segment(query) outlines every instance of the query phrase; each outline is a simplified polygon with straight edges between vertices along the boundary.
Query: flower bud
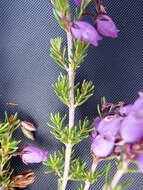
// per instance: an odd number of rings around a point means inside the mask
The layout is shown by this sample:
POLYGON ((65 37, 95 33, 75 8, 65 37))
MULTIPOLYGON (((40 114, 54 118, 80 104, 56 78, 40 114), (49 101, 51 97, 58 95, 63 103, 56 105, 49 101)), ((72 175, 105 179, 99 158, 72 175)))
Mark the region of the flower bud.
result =
POLYGON ((24 128, 29 131, 36 131, 36 130, 35 126, 31 123, 26 121, 21 121, 20 124, 20 126, 24 128))
POLYGON ((46 161, 47 156, 48 152, 48 151, 45 152, 40 149, 33 146, 26 146, 22 151, 20 155, 21 155, 22 161, 26 164, 38 163, 46 161))
POLYGON ((80 21, 78 20, 74 22, 72 27, 71 28, 71 32, 73 37, 77 39, 81 38, 81 39, 83 42, 87 41, 91 44, 95 46, 98 46, 98 41, 103 39, 102 38, 100 35, 99 35, 94 27, 88 23, 84 21, 80 21))
POLYGON ((104 36, 109 37, 116 38, 118 35, 119 30, 117 28, 115 24, 110 17, 104 14, 102 14, 98 16, 95 21, 95 25, 97 29, 98 32, 104 36))

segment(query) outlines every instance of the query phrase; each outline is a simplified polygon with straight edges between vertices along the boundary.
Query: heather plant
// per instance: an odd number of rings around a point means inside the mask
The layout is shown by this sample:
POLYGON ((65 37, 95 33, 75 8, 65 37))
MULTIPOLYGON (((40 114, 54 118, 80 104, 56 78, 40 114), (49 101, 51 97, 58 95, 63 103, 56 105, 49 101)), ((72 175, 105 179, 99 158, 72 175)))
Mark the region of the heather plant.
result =
POLYGON ((16 152, 18 150, 21 140, 16 140, 13 136, 14 132, 19 128, 21 128, 21 130, 26 137, 32 140, 34 140, 33 130, 34 131, 36 131, 36 129, 32 123, 25 121, 21 121, 17 119, 17 112, 15 115, 11 115, 9 118, 7 113, 6 111, 5 116, 5 120, 4 122, 0 122, 0 188, 3 190, 9 190, 9 189, 13 190, 16 188, 24 188, 28 185, 34 182, 35 178, 35 176, 32 170, 27 170, 20 174, 15 174, 13 169, 10 163, 13 156, 20 155, 20 153, 16 152))
POLYGON ((90 44, 96 47, 101 43, 100 41, 105 37, 117 38, 119 31, 113 20, 111 18, 107 13, 107 9, 104 3, 100 0, 73 0, 77 7, 74 14, 72 16, 69 0, 52 0, 49 2, 53 4, 53 13, 60 26, 67 34, 67 47, 63 45, 63 39, 59 37, 55 39, 51 39, 51 56, 55 61, 65 72, 60 74, 56 83, 53 87, 58 98, 68 107, 69 111, 68 118, 69 122, 66 123, 67 114, 63 118, 60 113, 51 114, 51 122, 49 125, 52 129, 52 134, 60 141, 64 144, 62 151, 55 152, 54 155, 50 154, 48 159, 44 163, 48 168, 47 174, 54 172, 59 177, 58 184, 58 190, 65 190, 67 185, 68 180, 77 181, 82 182, 80 186, 76 187, 80 190, 88 190, 93 183, 102 175, 105 173, 105 183, 101 190, 122 190, 127 188, 132 182, 132 179, 121 185, 118 184, 119 180, 124 173, 129 172, 131 173, 143 171, 142 163, 143 159, 142 147, 143 133, 143 113, 142 109, 143 101, 143 97, 142 93, 139 93, 140 96, 134 104, 127 104, 123 102, 111 103, 106 102, 105 98, 101 98, 101 107, 99 104, 97 108, 99 115, 91 122, 85 117, 84 121, 75 122, 75 109, 80 106, 90 98, 94 93, 94 86, 92 82, 84 80, 83 82, 75 84, 76 72, 83 62, 87 54, 87 50, 90 44), (75 158, 74 153, 74 145, 88 137, 90 136, 92 143, 90 152, 93 159, 93 163, 90 170, 85 170, 86 163, 82 162, 81 158, 75 158), (103 160, 112 160, 113 158, 117 167, 117 172, 111 180, 110 177, 110 164, 98 171, 96 171, 96 167, 99 162, 103 160), (139 170, 132 170, 128 168, 129 162, 137 162, 139 170), (95 8, 94 12, 87 12, 87 6, 94 6, 95 8), (84 18, 87 16, 92 18, 92 23, 88 23, 84 18))
POLYGON ((25 164, 39 163, 42 162, 46 165, 48 169, 45 173, 55 173, 58 177, 58 190, 65 190, 67 186, 68 180, 82 182, 76 188, 80 190, 88 190, 93 183, 100 179, 98 178, 105 173, 105 183, 101 190, 125 190, 134 180, 130 180, 122 184, 118 183, 124 173, 138 173, 143 172, 143 93, 139 91, 139 98, 132 104, 128 104, 124 102, 111 103, 106 101, 105 97, 101 97, 101 105, 97 105, 98 115, 90 122, 86 116, 83 120, 75 121, 75 110, 90 98, 94 93, 94 86, 92 82, 84 80, 80 83, 75 84, 76 71, 81 67, 87 54, 88 46, 92 45, 98 48, 104 37, 117 38, 119 31, 116 25, 112 19, 107 13, 107 9, 104 3, 100 0, 73 0, 77 7, 74 14, 71 13, 70 0, 49 0, 53 7, 53 12, 56 19, 60 26, 67 33, 67 48, 63 43, 63 39, 59 37, 55 39, 51 39, 51 56, 55 61, 64 71, 64 73, 60 73, 56 84, 53 85, 54 90, 59 99, 68 107, 69 114, 62 117, 60 113, 51 113, 51 121, 48 125, 52 128, 51 132, 63 145, 62 149, 52 155, 33 146, 25 146, 22 151, 17 152, 19 141, 12 141, 12 134, 19 125, 26 137, 34 139, 32 132, 36 130, 32 123, 16 121, 16 116, 14 116, 12 121, 6 116, 6 121, 0 125, 0 136, 1 140, 0 159, 1 159, 0 184, 5 189, 13 189, 17 187, 23 188, 34 181, 34 172, 28 171, 16 176, 12 175, 11 169, 9 163, 12 156, 20 156, 22 160, 25 164), (91 138, 91 149, 86 151, 91 152, 92 163, 91 167, 88 171, 85 164, 80 157, 75 157, 74 152, 74 145, 88 137, 91 138), (112 180, 110 176, 111 159, 115 162, 117 170, 112 180), (96 168, 99 162, 109 160, 109 164, 97 171, 96 168), (138 169, 134 170, 127 167, 131 161, 137 163, 138 169), (94 6, 94 12, 87 12, 87 6, 94 6), (88 23, 84 18, 87 16, 92 18, 92 23, 88 23))

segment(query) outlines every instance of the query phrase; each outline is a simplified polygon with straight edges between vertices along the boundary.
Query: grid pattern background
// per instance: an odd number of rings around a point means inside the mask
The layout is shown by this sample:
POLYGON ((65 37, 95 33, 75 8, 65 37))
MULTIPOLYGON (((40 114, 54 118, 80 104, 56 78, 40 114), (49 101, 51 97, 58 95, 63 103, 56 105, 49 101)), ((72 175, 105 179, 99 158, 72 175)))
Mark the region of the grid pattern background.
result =
MULTIPOLYGON (((10 113, 19 112, 19 118, 33 122, 37 126, 36 141, 25 140, 19 130, 16 134, 16 138, 20 138, 23 141, 21 147, 25 144, 31 144, 39 147, 52 153, 62 147, 61 143, 56 140, 50 132, 50 128, 47 124, 50 120, 50 112, 55 113, 59 111, 63 114, 68 110, 57 98, 52 88, 52 84, 56 82, 58 75, 62 71, 56 64, 49 55, 50 51, 50 38, 55 38, 59 36, 63 38, 66 45, 66 35, 58 25, 52 13, 52 6, 48 0, 0 0, 0 119, 3 119, 5 109, 10 113), (12 107, 7 105, 8 102, 14 102, 19 104, 19 107, 12 107)), ((119 37, 115 39, 104 38, 99 44, 97 48, 90 46, 88 51, 88 55, 85 61, 77 72, 77 76, 76 81, 82 81, 83 79, 92 80, 95 85, 95 95, 82 106, 76 110, 76 122, 86 116, 91 120, 97 115, 96 106, 102 96, 105 96, 109 102, 123 101, 131 103, 137 98, 137 92, 143 88, 143 19, 142 15, 143 9, 143 1, 126 0, 122 1, 116 0, 103 0, 107 6, 109 16, 111 16, 120 30, 119 37)), ((26 169, 32 168, 36 175, 36 180, 34 184, 27 187, 27 190, 57 190, 57 179, 54 174, 44 175, 46 167, 41 164, 31 165, 25 166, 19 158, 15 158, 12 163, 18 173, 26 169)), ((90 138, 86 138, 83 142, 76 145, 75 150, 76 156, 80 156, 82 160, 87 162, 87 170, 91 165, 90 145, 91 143, 90 138)), ((121 179, 120 183, 124 182, 134 177, 134 182, 127 190, 143 190, 143 175, 139 174, 126 174, 121 179)), ((104 183, 104 175, 96 183, 91 186, 90 190, 100 190, 104 183)), ((67 190, 76 190, 78 183, 68 182, 67 190)), ((111 178, 114 174, 116 169, 113 161, 111 172, 111 178)), ((101 162, 98 167, 99 170, 105 166, 108 162, 101 162)), ((72 0, 72 9, 74 12, 75 6, 72 0)), ((92 8, 88 8, 89 11, 93 11, 92 8)))

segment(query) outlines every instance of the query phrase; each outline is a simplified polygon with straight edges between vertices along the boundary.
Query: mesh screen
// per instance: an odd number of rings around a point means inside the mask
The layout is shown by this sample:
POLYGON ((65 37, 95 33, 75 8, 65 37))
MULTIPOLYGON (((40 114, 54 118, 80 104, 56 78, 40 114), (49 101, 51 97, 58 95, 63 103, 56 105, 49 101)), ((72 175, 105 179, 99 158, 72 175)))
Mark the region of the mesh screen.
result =
MULTIPOLYGON (((15 138, 19 138, 23 141, 21 147, 25 144, 30 144, 35 145, 51 153, 61 148, 61 143, 55 140, 54 136, 50 134, 50 129, 47 123, 50 122, 50 112, 57 113, 59 110, 63 116, 68 109, 58 100, 52 88, 52 84, 56 82, 58 75, 62 71, 56 64, 49 55, 50 51, 50 38, 60 37, 64 38, 64 43, 66 43, 66 35, 58 25, 52 13, 52 5, 46 0, 0 0, 0 114, 0 118, 3 119, 5 110, 11 113, 19 112, 19 118, 33 122, 37 128, 36 139, 33 143, 29 140, 25 140, 18 130, 15 138), (17 107, 12 107, 7 105, 8 102, 14 102, 20 105, 17 107)), ((96 106, 102 96, 106 96, 107 100, 111 102, 115 102, 120 100, 131 103, 137 98, 137 92, 143 88, 143 45, 142 40, 143 32, 143 19, 142 15, 143 9, 143 0, 136 1, 132 0, 117 1, 111 0, 103 0, 109 9, 108 13, 116 23, 120 30, 119 37, 115 39, 104 38, 99 44, 98 48, 90 46, 88 51, 88 55, 85 61, 77 72, 77 76, 76 81, 82 81, 83 79, 92 80, 95 85, 95 95, 86 103, 76 110, 76 122, 86 116, 91 120, 97 115, 96 106)), ((46 167, 41 164, 31 165, 26 166, 21 162, 20 158, 14 158, 12 164, 16 168, 16 172, 20 172, 26 169, 32 168, 36 175, 36 182, 26 188, 30 190, 57 190, 57 179, 54 174, 44 175, 46 167)), ((87 170, 91 165, 92 159, 90 153, 90 138, 86 138, 83 142, 76 145, 75 150, 76 156, 80 156, 82 160, 87 162, 87 170)), ((121 179, 121 183, 133 178, 136 180, 127 190, 139 190, 143 189, 143 176, 140 174, 126 174, 121 179)), ((91 186, 90 190, 100 190, 104 183, 104 175, 96 183, 91 186)), ((69 180, 67 189, 72 190, 76 190, 78 183, 74 183, 69 180)), ((111 178, 117 170, 113 161, 111 172, 111 178)), ((102 161, 97 168, 99 170, 108 163, 102 161)), ((72 11, 76 8, 72 1, 72 11)))

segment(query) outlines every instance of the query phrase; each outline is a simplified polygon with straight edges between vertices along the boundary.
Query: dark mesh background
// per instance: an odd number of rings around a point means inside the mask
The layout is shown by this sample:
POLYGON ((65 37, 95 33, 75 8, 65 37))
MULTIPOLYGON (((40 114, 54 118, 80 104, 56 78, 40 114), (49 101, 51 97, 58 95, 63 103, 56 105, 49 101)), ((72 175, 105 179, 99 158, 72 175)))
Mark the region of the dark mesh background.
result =
MULTIPOLYGON (((58 75, 61 70, 52 59, 49 55, 50 51, 50 38, 54 38, 60 36, 66 39, 65 33, 61 30, 52 14, 52 5, 46 0, 0 0, 0 113, 1 119, 3 119, 5 110, 11 113, 19 112, 19 118, 33 122, 37 126, 36 141, 24 140, 19 131, 15 137, 23 139, 23 144, 33 144, 51 153, 61 148, 61 144, 50 134, 50 129, 47 124, 50 120, 50 111, 55 113, 59 111, 63 114, 68 110, 57 98, 52 88, 52 84, 56 82, 58 75), (7 106, 7 102, 15 102, 20 105, 17 107, 7 106)), ((83 119, 86 115, 91 121, 96 115, 96 105, 100 102, 100 97, 104 95, 111 102, 115 102, 121 100, 132 103, 137 97, 137 92, 143 88, 143 44, 142 40, 143 32, 143 19, 142 15, 143 9, 143 0, 123 0, 125 1, 104 0, 109 10, 109 15, 113 18, 120 30, 119 37, 116 39, 105 38, 100 44, 98 48, 91 46, 88 51, 88 56, 83 64, 77 73, 77 81, 82 81, 83 79, 92 80, 95 85, 95 95, 76 111, 76 123, 80 118, 83 119)), ((13 161, 13 165, 18 173, 28 168, 32 168, 36 174, 36 182, 26 189, 41 190, 57 190, 57 179, 54 174, 44 175, 46 167, 41 164, 25 166, 18 157, 13 161)), ((90 137, 81 143, 75 146, 76 150, 76 156, 80 156, 83 161, 87 161, 87 168, 91 166, 90 145, 90 137)), ((143 189, 143 176, 140 174, 134 174, 130 175, 126 175, 120 180, 123 182, 133 177, 136 181, 127 189, 132 190, 139 190, 143 189)), ((104 182, 104 176, 89 189, 96 190, 100 190, 104 182)), ((69 181, 67 189, 72 190, 77 189, 77 184, 69 181)), ((99 164, 98 170, 107 163, 103 162, 99 164)), ((113 163, 111 177, 115 171, 115 167, 113 163)), ((72 8, 75 8, 74 3, 72 8)))

